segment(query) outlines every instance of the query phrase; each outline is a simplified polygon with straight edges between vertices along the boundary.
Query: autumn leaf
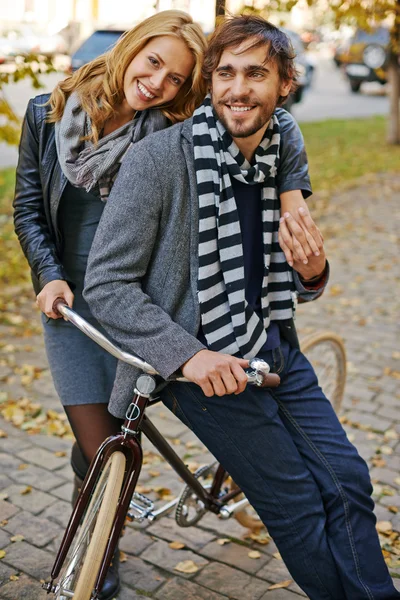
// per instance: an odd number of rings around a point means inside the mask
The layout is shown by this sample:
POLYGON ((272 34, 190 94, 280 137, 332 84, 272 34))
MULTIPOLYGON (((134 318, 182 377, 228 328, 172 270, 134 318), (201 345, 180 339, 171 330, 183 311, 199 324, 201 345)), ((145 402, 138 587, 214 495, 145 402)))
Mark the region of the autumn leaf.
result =
POLYGON ((286 588, 292 583, 292 582, 291 578, 290 580, 286 580, 275 584, 269 587, 268 590, 272 590, 286 588))
POLYGON ((149 470, 148 472, 151 477, 157 477, 161 475, 160 471, 154 470, 149 470))
POLYGON ((17 581, 19 578, 19 576, 17 575, 12 575, 8 578, 12 581, 17 581))
POLYGON ((376 528, 379 533, 387 533, 392 531, 392 524, 389 522, 391 521, 380 521, 376 523, 376 528))
POLYGON ((199 567, 191 560, 186 560, 178 563, 174 568, 176 571, 187 574, 196 573, 199 569, 199 567))
POLYGON ((217 544, 221 546, 222 546, 231 542, 231 540, 227 538, 219 538, 221 539, 217 539, 217 544))
POLYGON ((121 563, 123 563, 127 561, 127 557, 126 553, 121 550, 119 552, 119 559, 121 563))
POLYGON ((18 470, 26 470, 24 469, 28 468, 29 465, 24 463, 22 463, 18 466, 18 470))
POLYGON ((21 490, 20 494, 22 495, 26 495, 31 493, 32 492, 32 488, 31 486, 27 486, 25 489, 21 490))
POLYGON ((181 542, 177 541, 173 541, 168 544, 169 548, 173 549, 174 550, 179 550, 184 548, 185 546, 185 544, 181 542))
POLYGON ((391 505, 387 507, 389 511, 395 514, 397 514, 399 510, 397 506, 391 505))
POLYGON ((279 560, 283 560, 279 552, 275 552, 277 553, 273 553, 273 557, 279 560))
POLYGON ((248 537, 254 541, 261 545, 265 545, 269 544, 271 540, 270 536, 266 530, 265 530, 255 533, 254 532, 250 533, 248 537))
POLYGON ((53 454, 57 457, 64 457, 68 454, 64 451, 57 451, 53 454))
POLYGON ((16 535, 10 538, 10 541, 14 543, 23 541, 25 539, 23 535, 19 534, 16 535))
POLYGON ((6 556, 6 552, 4 550, 0 550, 0 560, 4 558, 6 556))
POLYGON ((261 557, 261 553, 259 551, 253 550, 248 553, 248 557, 252 559, 259 559, 261 557))
POLYGON ((7 438, 8 436, 8 434, 4 431, 0 429, 0 438, 7 438))

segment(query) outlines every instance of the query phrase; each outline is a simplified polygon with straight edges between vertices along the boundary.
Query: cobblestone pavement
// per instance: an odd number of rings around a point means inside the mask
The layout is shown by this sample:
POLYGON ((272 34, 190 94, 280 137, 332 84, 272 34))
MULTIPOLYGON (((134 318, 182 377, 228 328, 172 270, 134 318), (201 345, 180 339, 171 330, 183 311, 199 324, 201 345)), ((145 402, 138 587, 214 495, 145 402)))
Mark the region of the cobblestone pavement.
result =
MULTIPOLYGON (((347 347, 349 372, 342 416, 348 434, 370 466, 374 487, 377 518, 386 534, 381 537, 389 549, 391 540, 388 530, 400 531, 400 481, 398 469, 400 463, 399 368, 398 322, 399 306, 399 262, 396 236, 399 228, 400 177, 372 180, 364 185, 336 195, 331 201, 330 208, 320 223, 324 232, 332 269, 331 283, 323 298, 298 310, 298 327, 302 335, 327 328, 343 336, 347 347)), ((261 545, 244 537, 245 531, 235 520, 221 521, 211 514, 204 517, 196 528, 180 529, 172 517, 163 519, 149 527, 129 526, 121 544, 127 560, 121 565, 123 588, 117 599, 126 600, 148 597, 164 600, 217 600, 227 598, 246 600, 294 600, 303 594, 290 577, 273 543, 261 545), (175 570, 176 564, 191 559, 199 569, 194 574, 185 574, 175 570), (174 540, 182 543, 177 550, 168 545, 174 540), (222 545, 221 539, 231 540, 222 545)), ((1 418, 0 427, 6 437, 0 438, 0 549, 6 553, 0 561, 0 600, 42 600, 46 597, 38 581, 48 577, 57 547, 69 516, 72 474, 68 458, 71 441, 54 436, 30 435, 1 418)), ((12 324, 0 326, 1 344, 0 375, 3 401, 6 393, 15 398, 27 397, 41 403, 47 409, 60 409, 46 366, 41 337, 35 333, 28 339, 20 335, 12 324), (37 366, 38 379, 27 378, 23 365, 37 366)), ((211 458, 192 434, 163 407, 156 407, 150 411, 155 424, 170 439, 178 453, 193 467, 210 462, 211 458)), ((163 462, 153 454, 147 443, 146 462, 140 480, 140 489, 154 499, 177 494, 183 485, 163 462)), ((400 577, 400 568, 394 556, 386 552, 393 575, 400 577)))

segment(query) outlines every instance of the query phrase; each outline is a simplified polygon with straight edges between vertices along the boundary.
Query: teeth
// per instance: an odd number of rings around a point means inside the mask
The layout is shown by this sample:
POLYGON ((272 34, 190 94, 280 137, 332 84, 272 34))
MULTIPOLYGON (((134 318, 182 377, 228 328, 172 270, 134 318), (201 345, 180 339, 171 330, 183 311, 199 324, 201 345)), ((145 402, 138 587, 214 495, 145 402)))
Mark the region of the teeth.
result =
POLYGON ((155 95, 151 94, 139 81, 138 83, 138 87, 141 92, 147 97, 150 99, 156 98, 155 97, 155 95))
POLYGON ((252 109, 252 107, 244 107, 230 106, 230 109, 235 112, 241 112, 248 111, 252 109))

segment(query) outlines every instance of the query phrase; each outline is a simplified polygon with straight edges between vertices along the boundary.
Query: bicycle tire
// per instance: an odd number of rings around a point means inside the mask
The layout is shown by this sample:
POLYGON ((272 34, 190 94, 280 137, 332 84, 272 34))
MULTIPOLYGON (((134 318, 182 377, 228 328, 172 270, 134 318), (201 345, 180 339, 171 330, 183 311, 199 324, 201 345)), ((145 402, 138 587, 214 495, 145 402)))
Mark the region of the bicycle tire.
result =
POLYGON ((312 364, 318 378, 319 384, 327 397, 331 402, 336 413, 339 413, 343 399, 346 380, 346 353, 344 343, 341 337, 334 333, 329 331, 312 334, 305 338, 301 343, 301 350, 312 364))
POLYGON ((94 586, 99 572, 102 560, 111 531, 122 488, 125 473, 126 459, 122 452, 116 451, 109 458, 95 486, 90 502, 71 552, 63 569, 63 574, 60 579, 61 583, 56 598, 63 600, 68 598, 63 591, 63 585, 67 584, 69 591, 73 592, 74 600, 91 600, 94 586))

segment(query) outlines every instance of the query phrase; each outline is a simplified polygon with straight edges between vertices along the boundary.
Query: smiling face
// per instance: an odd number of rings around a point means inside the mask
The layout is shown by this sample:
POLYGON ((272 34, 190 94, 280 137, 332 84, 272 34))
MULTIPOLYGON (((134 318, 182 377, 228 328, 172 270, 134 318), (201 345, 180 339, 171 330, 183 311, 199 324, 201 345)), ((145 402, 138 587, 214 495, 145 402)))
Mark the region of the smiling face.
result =
POLYGON ((183 40, 172 36, 159 36, 150 40, 131 62, 125 73, 124 80, 124 90, 125 98, 122 104, 126 111, 139 111, 165 104, 173 100, 193 70, 195 62, 193 55, 183 40))
POLYGON ((260 142, 278 102, 279 97, 288 95, 291 85, 291 81, 281 81, 276 62, 272 60, 266 62, 267 47, 263 45, 257 47, 249 48, 254 40, 250 40, 238 46, 226 48, 222 54, 217 67, 212 75, 212 83, 211 92, 213 105, 218 117, 225 127, 235 140, 248 138, 247 144, 254 142, 256 148, 260 142))

